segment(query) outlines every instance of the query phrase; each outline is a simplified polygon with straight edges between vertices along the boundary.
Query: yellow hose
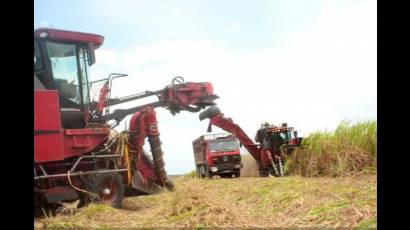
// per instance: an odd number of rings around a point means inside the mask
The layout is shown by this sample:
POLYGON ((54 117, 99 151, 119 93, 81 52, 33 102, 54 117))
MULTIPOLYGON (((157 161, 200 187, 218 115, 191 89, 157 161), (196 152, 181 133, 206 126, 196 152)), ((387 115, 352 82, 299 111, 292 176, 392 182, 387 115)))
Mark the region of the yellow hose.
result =
MULTIPOLYGON (((128 141, 127 139, 128 137, 126 133, 121 133, 117 134, 117 145, 116 152, 118 153, 122 153, 124 162, 122 163, 126 165, 127 171, 127 179, 128 185, 131 185, 131 176, 132 178, 131 171, 131 164, 130 160, 129 151, 128 141)), ((119 164, 121 164, 121 159, 118 160, 120 160, 119 164)))
POLYGON ((128 185, 131 185, 131 174, 130 165, 129 156, 128 145, 123 142, 122 142, 124 145, 124 151, 125 159, 127 167, 128 185))

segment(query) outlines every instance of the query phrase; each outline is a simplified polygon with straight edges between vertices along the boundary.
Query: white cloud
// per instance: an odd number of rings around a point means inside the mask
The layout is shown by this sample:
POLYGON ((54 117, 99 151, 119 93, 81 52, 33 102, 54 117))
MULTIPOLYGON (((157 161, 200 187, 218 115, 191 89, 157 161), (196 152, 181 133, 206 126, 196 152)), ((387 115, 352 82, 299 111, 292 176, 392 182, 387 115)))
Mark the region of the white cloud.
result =
MULTIPOLYGON (((266 121, 277 123, 285 122, 296 127, 303 136, 315 130, 326 129, 331 130, 343 119, 357 120, 361 119, 376 118, 376 95, 377 77, 376 68, 377 61, 376 50, 376 4, 372 2, 362 2, 354 7, 336 8, 327 1, 318 23, 312 30, 290 34, 284 38, 285 48, 270 47, 250 53, 238 53, 208 42, 186 41, 161 42, 142 46, 134 46, 122 51, 101 49, 97 53, 97 65, 93 67, 92 78, 98 78, 111 72, 126 71, 131 76, 114 83, 113 95, 124 96, 132 93, 159 89, 167 85, 174 76, 181 75, 188 81, 208 81, 213 83, 215 92, 221 97, 217 102, 222 111, 240 125, 252 139, 261 122, 266 121)), ((206 132, 207 121, 199 122, 198 115, 185 112, 174 117, 162 109, 158 109, 159 124, 167 168, 170 173, 184 173, 194 168, 191 145, 192 140, 206 132)), ((239 29, 240 23, 231 27, 239 29)))

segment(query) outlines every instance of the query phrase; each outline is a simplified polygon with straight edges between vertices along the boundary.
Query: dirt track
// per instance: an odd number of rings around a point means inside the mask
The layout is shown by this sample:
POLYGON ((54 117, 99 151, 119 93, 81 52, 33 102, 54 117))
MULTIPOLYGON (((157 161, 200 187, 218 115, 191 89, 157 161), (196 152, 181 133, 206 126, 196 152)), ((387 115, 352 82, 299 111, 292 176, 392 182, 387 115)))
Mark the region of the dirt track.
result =
POLYGON ((313 227, 376 227, 376 176, 367 176, 340 178, 305 178, 299 177, 269 178, 248 178, 203 180, 190 178, 180 178, 174 179, 177 189, 174 193, 166 192, 156 195, 131 198, 127 198, 124 203, 124 209, 119 210, 103 205, 92 205, 81 210, 73 216, 61 216, 41 220, 48 227, 90 228, 101 227, 186 227, 190 228, 210 226, 251 227, 304 227, 308 226, 313 227))

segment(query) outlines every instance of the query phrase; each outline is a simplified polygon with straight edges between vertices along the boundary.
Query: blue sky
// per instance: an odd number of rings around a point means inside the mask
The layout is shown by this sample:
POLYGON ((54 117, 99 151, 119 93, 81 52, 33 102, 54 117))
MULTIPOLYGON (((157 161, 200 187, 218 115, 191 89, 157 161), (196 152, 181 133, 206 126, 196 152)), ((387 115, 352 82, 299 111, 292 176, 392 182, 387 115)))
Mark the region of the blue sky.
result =
POLYGON ((45 0, 36 0, 35 5, 35 26, 47 25, 72 30, 89 31, 101 34, 109 38, 104 45, 107 48, 126 48, 129 43, 138 45, 163 41, 194 40, 202 40, 211 41, 235 49, 256 49, 280 41, 281 35, 290 31, 307 29, 313 25, 321 8, 323 1, 272 1, 182 1, 112 1, 108 0, 100 1, 90 0, 86 1, 68 0, 53 1, 45 0))
MULTIPOLYGON (((159 89, 167 85, 174 76, 180 75, 189 81, 211 81, 214 85, 215 93, 219 95, 218 105, 225 114, 233 118, 252 138, 261 123, 265 121, 276 123, 286 122, 295 127, 304 136, 315 130, 332 129, 343 119, 355 121, 377 118, 377 68, 377 22, 376 13, 377 5, 375 0, 337 0, 307 1, 303 0, 271 1, 266 0, 248 1, 209 0, 205 1, 131 1, 61 0, 57 1, 35 0, 35 28, 43 26, 101 34, 106 38, 103 46, 97 50, 97 63, 91 67, 91 80, 104 78, 111 72, 127 72, 130 77, 116 81, 113 90, 113 95, 121 96, 142 91, 159 89)), ((162 109, 158 109, 158 117, 168 171, 172 173, 183 173, 193 169, 192 140, 206 132, 207 122, 199 122, 198 114, 184 113, 174 116, 162 109)))

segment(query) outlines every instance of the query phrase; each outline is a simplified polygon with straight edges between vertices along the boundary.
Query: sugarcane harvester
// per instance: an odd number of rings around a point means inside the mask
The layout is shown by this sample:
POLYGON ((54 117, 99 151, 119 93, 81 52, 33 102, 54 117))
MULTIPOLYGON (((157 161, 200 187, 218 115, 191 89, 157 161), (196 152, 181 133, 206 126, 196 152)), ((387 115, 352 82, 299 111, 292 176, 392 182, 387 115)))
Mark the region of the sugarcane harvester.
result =
POLYGON ((231 118, 225 116, 218 107, 212 106, 199 114, 199 118, 201 121, 208 118, 209 120, 208 132, 211 132, 212 125, 216 126, 233 134, 246 149, 250 154, 258 163, 259 171, 261 177, 265 177, 270 175, 275 176, 284 176, 284 170, 283 166, 286 155, 292 153, 295 149, 301 145, 302 137, 297 137, 297 133, 293 127, 288 127, 286 123, 285 123, 280 126, 271 125, 265 121, 255 135, 255 144, 250 137, 244 132, 240 126, 233 122, 231 118))
POLYGON ((121 207, 123 196, 157 193, 162 187, 173 191, 174 185, 167 175, 163 158, 155 108, 163 107, 174 115, 182 111, 197 112, 213 104, 217 96, 213 94, 212 84, 207 82, 184 82, 182 77, 175 77, 170 85, 155 91, 148 91, 120 98, 110 98, 113 79, 126 76, 125 74, 111 74, 108 78, 98 81, 104 83, 100 89, 98 99, 90 100, 90 87, 97 82, 88 82, 88 67, 95 63, 95 50, 102 45, 104 39, 101 35, 53 29, 43 28, 34 31, 34 199, 35 205, 53 204, 80 199, 82 205, 95 201, 107 202, 116 207, 121 207), (109 107, 151 96, 157 97, 157 101, 125 109, 117 109, 110 113, 109 107), (128 130, 118 133, 114 129, 127 115, 131 115, 128 130), (144 150, 144 143, 147 138, 150 146, 152 157, 144 150))

